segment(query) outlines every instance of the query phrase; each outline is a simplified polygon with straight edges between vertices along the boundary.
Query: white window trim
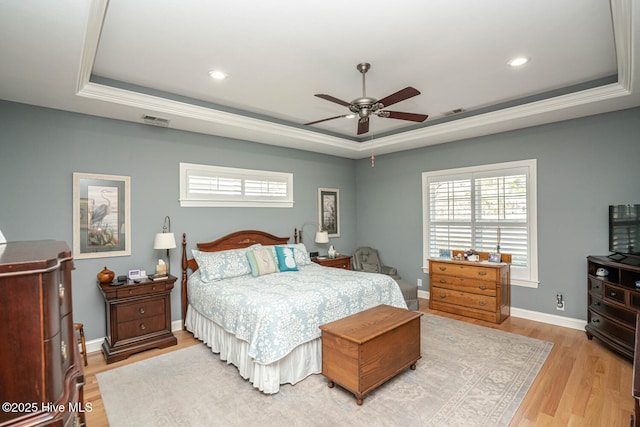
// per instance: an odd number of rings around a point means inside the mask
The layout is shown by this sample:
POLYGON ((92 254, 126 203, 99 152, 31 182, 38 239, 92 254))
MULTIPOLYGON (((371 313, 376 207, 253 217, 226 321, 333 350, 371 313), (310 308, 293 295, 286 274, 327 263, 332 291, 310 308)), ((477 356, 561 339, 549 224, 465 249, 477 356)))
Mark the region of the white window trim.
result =
POLYGON ((180 177, 179 181, 180 189, 180 207, 267 207, 292 208, 294 204, 293 195, 293 173, 256 170, 217 166, 187 163, 180 162, 180 177), (287 181, 287 196, 279 200, 274 200, 266 197, 262 199, 254 197, 239 196, 227 199, 222 198, 216 199, 208 197, 199 197, 193 194, 188 194, 188 172, 195 171, 208 175, 217 175, 225 177, 240 177, 261 180, 267 180, 274 179, 287 181))
POLYGON ((527 198, 529 218, 529 248, 528 248, 530 256, 529 263, 529 278, 526 279, 514 277, 513 270, 511 276, 511 284, 523 287, 534 288, 538 288, 539 282, 538 277, 537 202, 537 162, 535 158, 526 160, 444 170, 442 170, 422 173, 422 179, 423 245, 423 273, 429 274, 428 264, 429 254, 429 218, 428 179, 435 176, 478 173, 523 167, 528 169, 527 194, 527 198))

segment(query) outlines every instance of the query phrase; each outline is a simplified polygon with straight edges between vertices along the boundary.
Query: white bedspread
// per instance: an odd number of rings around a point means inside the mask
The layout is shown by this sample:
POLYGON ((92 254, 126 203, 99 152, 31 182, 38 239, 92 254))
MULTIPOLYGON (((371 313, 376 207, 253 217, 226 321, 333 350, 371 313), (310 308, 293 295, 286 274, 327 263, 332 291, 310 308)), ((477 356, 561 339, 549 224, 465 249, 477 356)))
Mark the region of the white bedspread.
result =
POLYGON ((266 365, 278 361, 302 344, 320 337, 319 326, 381 304, 407 308, 401 292, 396 282, 386 275, 357 272, 311 264, 299 267, 299 271, 275 273, 257 277, 249 275, 207 283, 202 282, 197 270, 188 280, 189 305, 201 315, 219 325, 227 332, 248 344, 247 353, 256 363, 266 365))

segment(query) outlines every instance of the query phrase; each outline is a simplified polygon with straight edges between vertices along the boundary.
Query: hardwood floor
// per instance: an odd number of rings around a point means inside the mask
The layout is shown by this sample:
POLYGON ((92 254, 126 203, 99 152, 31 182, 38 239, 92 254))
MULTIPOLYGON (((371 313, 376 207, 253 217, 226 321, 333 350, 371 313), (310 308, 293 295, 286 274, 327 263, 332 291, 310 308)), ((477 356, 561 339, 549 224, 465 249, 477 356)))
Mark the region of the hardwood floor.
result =
MULTIPOLYGON (((420 311, 430 313, 552 342, 554 346, 550 355, 511 423, 511 426, 578 426, 582 427, 627 426, 634 407, 632 395, 632 365, 630 361, 607 349, 595 339, 590 342, 582 331, 511 317, 497 325, 428 309, 428 300, 420 299, 420 311)), ((92 427, 109 426, 96 378, 97 373, 200 343, 189 333, 181 331, 176 333, 179 345, 160 350, 152 350, 137 354, 123 361, 107 365, 101 352, 90 353, 88 357, 89 366, 84 369, 85 375, 84 400, 91 403, 92 411, 86 413, 87 426, 92 427)))

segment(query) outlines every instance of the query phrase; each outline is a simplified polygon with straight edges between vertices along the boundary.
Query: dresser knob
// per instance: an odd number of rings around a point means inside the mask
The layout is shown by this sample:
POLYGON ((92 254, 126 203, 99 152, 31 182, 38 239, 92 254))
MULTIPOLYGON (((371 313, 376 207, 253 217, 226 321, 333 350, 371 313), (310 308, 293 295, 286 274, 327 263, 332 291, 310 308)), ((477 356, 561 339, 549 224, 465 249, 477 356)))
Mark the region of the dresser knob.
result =
POLYGON ((480 301, 479 304, 481 306, 485 306, 486 304, 486 302, 484 301, 480 301))
POLYGON ((445 271, 446 269, 446 267, 445 266, 441 266, 438 268, 442 271, 445 271))
POLYGON ((445 279, 440 279, 439 282, 443 284, 447 283, 447 280, 445 279))
POLYGON ((440 299, 441 298, 445 298, 446 296, 446 294, 441 294, 443 293, 439 294, 440 299))
POLYGON ((592 323, 600 323, 600 320, 598 319, 594 319, 593 318, 592 323))
POLYGON ((130 296, 133 292, 134 291, 130 289, 128 292, 130 296))
POLYGON ((614 293, 613 290, 610 294, 610 296, 616 296, 617 295, 615 291, 614 293))
POLYGON ((477 273, 481 276, 485 276, 487 273, 484 271, 480 271, 477 273))
POLYGON ((59 296, 60 304, 62 305, 64 301, 64 297, 65 291, 64 287, 62 283, 60 283, 59 286, 59 296))
POLYGON ((143 324, 141 324, 140 327, 141 330, 146 330, 146 326, 143 324))
POLYGON ((67 347, 66 343, 63 340, 61 343, 61 355, 62 361, 63 363, 67 361, 68 356, 67 347))
POLYGON ((156 290, 156 286, 153 286, 152 289, 154 292, 156 290))
POLYGON ((140 314, 144 314, 145 312, 145 311, 143 307, 141 307, 140 309, 139 307, 139 312, 140 314))
POLYGON ((479 289, 484 291, 485 290, 488 288, 484 285, 479 285, 479 289))

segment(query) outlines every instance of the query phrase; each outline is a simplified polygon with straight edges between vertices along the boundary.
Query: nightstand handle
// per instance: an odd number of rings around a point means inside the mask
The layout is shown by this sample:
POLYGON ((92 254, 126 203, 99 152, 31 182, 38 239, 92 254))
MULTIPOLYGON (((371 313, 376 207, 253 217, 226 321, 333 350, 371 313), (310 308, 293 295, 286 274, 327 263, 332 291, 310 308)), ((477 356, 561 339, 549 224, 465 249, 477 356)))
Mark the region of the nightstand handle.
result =
POLYGON ((141 330, 146 330, 146 326, 143 324, 141 324, 140 327, 141 330))
POLYGON ((64 287, 62 283, 60 283, 59 286, 59 294, 60 304, 62 305, 64 301, 64 297, 65 291, 64 287))
POLYGON ((145 311, 143 307, 141 307, 140 309, 139 307, 139 312, 140 314, 144 314, 145 312, 145 311))
POLYGON ((68 354, 67 353, 67 346, 63 340, 61 343, 61 355, 62 361, 63 363, 67 361, 68 354))

